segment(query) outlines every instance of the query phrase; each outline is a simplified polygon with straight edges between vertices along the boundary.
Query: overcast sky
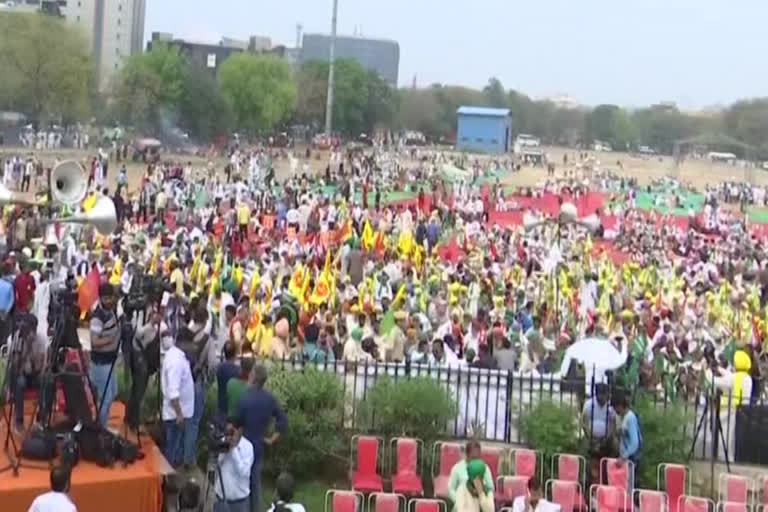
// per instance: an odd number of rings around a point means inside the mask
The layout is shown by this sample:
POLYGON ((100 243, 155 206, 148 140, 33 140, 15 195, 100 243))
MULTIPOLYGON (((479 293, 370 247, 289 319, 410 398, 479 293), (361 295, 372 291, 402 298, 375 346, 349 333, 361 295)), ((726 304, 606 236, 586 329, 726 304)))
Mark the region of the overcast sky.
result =
MULTIPOLYGON (((768 0, 513 0, 339 0, 338 33, 352 35, 356 26, 363 35, 397 40, 400 45, 400 85, 410 85, 415 75, 420 86, 436 82, 481 87, 494 75, 508 88, 513 88, 537 98, 566 93, 584 104, 613 103, 632 107, 663 101, 675 101, 685 109, 726 104, 743 97, 768 96, 768 0)), ((146 37, 153 31, 171 32, 177 37, 216 42, 222 36, 245 38, 250 35, 270 36, 274 42, 294 46, 297 22, 302 24, 306 32, 330 32, 332 0, 147 0, 146 37)))

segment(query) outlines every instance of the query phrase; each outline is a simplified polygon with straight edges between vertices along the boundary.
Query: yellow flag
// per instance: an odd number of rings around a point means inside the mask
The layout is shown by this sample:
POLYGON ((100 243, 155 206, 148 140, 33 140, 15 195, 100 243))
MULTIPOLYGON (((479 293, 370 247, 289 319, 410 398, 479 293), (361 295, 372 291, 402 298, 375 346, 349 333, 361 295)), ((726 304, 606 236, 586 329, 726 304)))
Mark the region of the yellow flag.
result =
POLYGON ((84 199, 81 204, 83 211, 87 213, 89 211, 94 207, 97 201, 98 196, 95 192, 84 199))
POLYGON ((257 290, 261 282, 261 278, 258 269, 254 269, 253 275, 252 275, 249 288, 249 295, 252 301, 254 298, 257 290))
POLYGON ((117 257, 114 264, 109 280, 109 283, 114 286, 120 285, 122 275, 123 265, 121 257, 117 257))
POLYGON ((361 242, 364 250, 369 251, 373 249, 375 241, 374 232, 371 225, 370 221, 366 220, 362 234, 362 238, 361 242))

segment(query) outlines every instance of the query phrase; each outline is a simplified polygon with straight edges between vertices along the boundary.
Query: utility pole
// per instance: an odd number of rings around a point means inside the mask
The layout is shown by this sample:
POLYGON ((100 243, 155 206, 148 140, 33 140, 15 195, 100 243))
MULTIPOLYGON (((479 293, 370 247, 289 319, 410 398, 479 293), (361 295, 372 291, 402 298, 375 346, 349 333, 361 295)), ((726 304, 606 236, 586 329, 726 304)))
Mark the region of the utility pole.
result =
POLYGON ((301 40, 303 28, 302 23, 301 25, 300 23, 296 25, 296 39, 295 48, 298 49, 302 46, 302 42, 301 40))
POLYGON ((333 0, 332 22, 331 31, 331 37, 329 55, 329 65, 328 84, 326 109, 325 128, 326 136, 330 137, 332 129, 332 115, 334 96, 334 78, 335 56, 335 51, 337 27, 338 0, 333 0))

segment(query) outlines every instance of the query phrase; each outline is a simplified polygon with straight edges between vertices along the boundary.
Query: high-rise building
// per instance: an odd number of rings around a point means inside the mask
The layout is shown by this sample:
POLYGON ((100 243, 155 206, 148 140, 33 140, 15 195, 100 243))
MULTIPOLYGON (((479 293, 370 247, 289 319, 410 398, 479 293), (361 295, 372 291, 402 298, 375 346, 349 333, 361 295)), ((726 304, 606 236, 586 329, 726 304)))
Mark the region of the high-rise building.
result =
MULTIPOLYGON (((396 88, 398 81, 400 49, 396 41, 349 36, 336 36, 335 59, 353 59, 360 63, 366 69, 375 71, 390 85, 396 88)), ((304 34, 300 59, 302 63, 312 60, 329 60, 331 36, 322 34, 304 34)))
POLYGON ((133 54, 142 52, 143 47, 144 25, 145 20, 146 0, 66 0, 66 5, 61 8, 62 13, 68 21, 80 27, 89 44, 93 57, 94 69, 100 91, 108 88, 113 78, 122 66, 125 60, 133 54))

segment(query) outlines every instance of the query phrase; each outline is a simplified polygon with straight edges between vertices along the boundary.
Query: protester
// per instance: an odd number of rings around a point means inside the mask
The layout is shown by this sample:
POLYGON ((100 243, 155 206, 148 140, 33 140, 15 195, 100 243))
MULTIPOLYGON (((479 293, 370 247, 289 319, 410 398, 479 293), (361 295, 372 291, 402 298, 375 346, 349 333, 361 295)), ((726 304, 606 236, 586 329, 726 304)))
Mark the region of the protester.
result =
POLYGON ((50 479, 51 491, 45 493, 35 498, 30 507, 28 512, 77 512, 77 509, 68 494, 70 487, 71 469, 67 466, 55 466, 50 473, 50 479))

